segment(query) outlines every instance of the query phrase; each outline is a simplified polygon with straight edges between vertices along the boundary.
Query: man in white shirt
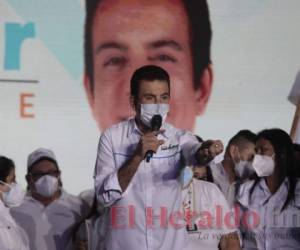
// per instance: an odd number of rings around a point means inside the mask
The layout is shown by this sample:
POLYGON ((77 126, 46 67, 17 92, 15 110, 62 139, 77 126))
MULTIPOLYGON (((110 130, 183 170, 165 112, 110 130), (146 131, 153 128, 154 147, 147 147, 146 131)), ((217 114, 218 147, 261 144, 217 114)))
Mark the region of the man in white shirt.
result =
POLYGON ((237 187, 240 183, 248 179, 254 174, 254 170, 251 165, 251 162, 255 154, 255 145, 256 135, 248 130, 241 130, 234 136, 230 140, 226 148, 224 158, 222 162, 217 163, 213 162, 209 164, 212 172, 214 182, 220 189, 224 195, 228 202, 230 207, 234 205, 237 187))
POLYGON ((238 225, 234 225, 234 216, 232 213, 224 196, 216 185, 207 181, 197 180, 196 178, 192 178, 188 185, 182 187, 183 210, 187 220, 188 220, 188 224, 186 228, 188 233, 188 243, 184 250, 199 250, 203 249, 208 250, 240 250, 240 245, 237 230, 238 225))
POLYGON ((176 217, 176 212, 181 212, 181 192, 178 180, 179 170, 186 164, 194 165, 198 162, 207 163, 223 150, 222 141, 209 141, 199 144, 193 134, 183 130, 176 129, 171 125, 164 122, 167 116, 170 99, 170 81, 168 73, 158 66, 148 65, 136 70, 131 79, 130 96, 130 103, 136 113, 135 117, 115 125, 106 130, 101 136, 99 144, 95 172, 95 188, 98 201, 105 206, 111 208, 105 216, 106 231, 103 245, 103 249, 117 249, 143 250, 147 249, 182 250, 186 242, 186 232, 183 217, 176 217), (152 117, 160 115, 162 119, 162 125, 160 131, 152 131, 152 117), (144 158, 150 152, 154 153, 148 163, 144 158))
POLYGON ((83 203, 80 199, 65 192, 62 188, 62 184, 60 178, 60 172, 55 155, 51 150, 40 148, 31 153, 28 158, 28 173, 26 177, 28 183, 29 191, 28 195, 20 206, 15 208, 11 209, 11 213, 15 220, 24 230, 27 234, 30 241, 30 250, 64 250, 73 249, 73 244, 72 240, 74 227, 79 223, 86 214, 86 210, 83 203))

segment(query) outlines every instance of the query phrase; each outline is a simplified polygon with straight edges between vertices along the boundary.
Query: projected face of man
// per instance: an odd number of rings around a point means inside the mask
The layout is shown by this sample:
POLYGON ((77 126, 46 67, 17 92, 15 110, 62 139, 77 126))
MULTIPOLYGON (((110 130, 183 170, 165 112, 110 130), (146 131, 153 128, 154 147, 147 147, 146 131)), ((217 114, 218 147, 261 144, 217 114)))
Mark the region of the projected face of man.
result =
POLYGON ((94 81, 92 89, 89 77, 85 76, 85 87, 93 114, 100 129, 104 129, 135 114, 129 105, 129 90, 130 78, 136 69, 147 64, 152 64, 162 67, 169 73, 172 84, 171 90, 170 111, 167 121, 178 127, 190 130, 194 128, 196 116, 203 113, 211 91, 212 77, 212 70, 210 65, 205 69, 200 80, 200 88, 195 90, 193 84, 193 70, 187 14, 180 0, 103 0, 98 6, 92 28, 92 44, 94 81))

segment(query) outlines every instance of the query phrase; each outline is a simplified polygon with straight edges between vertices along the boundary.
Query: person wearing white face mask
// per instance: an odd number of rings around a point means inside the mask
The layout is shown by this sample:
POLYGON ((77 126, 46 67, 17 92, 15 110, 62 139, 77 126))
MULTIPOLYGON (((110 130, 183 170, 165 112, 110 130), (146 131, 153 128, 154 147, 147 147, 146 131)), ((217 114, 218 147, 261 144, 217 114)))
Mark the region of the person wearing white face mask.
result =
POLYGON ((4 156, 0 156, 0 250, 29 250, 29 246, 28 239, 25 233, 16 223, 9 212, 9 208, 20 205, 22 202, 24 197, 24 193, 21 187, 16 183, 15 176, 15 166, 13 161, 4 156))
POLYGON ((236 191, 239 185, 244 181, 253 176, 254 172, 251 163, 255 153, 255 145, 256 135, 252 132, 248 130, 241 130, 235 135, 230 139, 225 151, 224 159, 220 163, 211 162, 210 166, 212 173, 214 182, 220 189, 226 198, 228 202, 230 207, 233 207, 235 200, 236 191))
POLYGON ((26 179, 28 184, 28 194, 20 206, 11 209, 11 213, 15 220, 24 230, 27 234, 30 241, 30 250, 37 250, 43 249, 48 250, 73 249, 73 243, 72 239, 73 233, 72 231, 81 220, 87 214, 87 209, 82 200, 75 196, 69 194, 62 189, 62 183, 60 177, 60 172, 55 155, 51 150, 40 148, 30 154, 28 158, 26 179))
MULTIPOLYGON (((161 213, 161 208, 166 208, 168 217, 175 212, 182 212, 180 183, 177 178, 183 165, 206 164, 224 149, 221 141, 208 141, 200 144, 192 133, 178 129, 165 122, 168 112, 170 100, 170 79, 168 73, 160 67, 152 65, 146 65, 136 70, 131 78, 130 93, 130 103, 136 114, 135 117, 114 125, 103 132, 100 138, 95 169, 95 189, 98 202, 103 206, 107 208, 109 212, 102 217, 107 227, 103 236, 102 248, 115 250, 128 249, 132 250, 163 249, 182 250, 187 242, 187 237, 185 226, 177 227, 169 221, 166 226, 161 226, 157 215, 161 213), (160 131, 152 131, 152 118, 157 115, 161 116, 162 123, 160 131), (129 208, 135 210, 131 217, 126 216, 129 208), (150 158, 146 157, 149 151, 153 153, 150 158), (130 222, 135 224, 130 226, 130 222)), ((178 219, 178 223, 184 223, 183 219, 178 219)))
POLYGON ((258 133, 256 144, 256 154, 253 160, 253 167, 257 175, 255 180, 248 181, 241 185, 238 191, 237 199, 241 212, 240 216, 242 219, 240 224, 240 228, 243 239, 243 249, 257 249, 262 250, 285 249, 299 249, 300 243, 300 183, 295 174, 295 163, 293 153, 293 144, 288 134, 284 131, 280 129, 267 129, 258 133))

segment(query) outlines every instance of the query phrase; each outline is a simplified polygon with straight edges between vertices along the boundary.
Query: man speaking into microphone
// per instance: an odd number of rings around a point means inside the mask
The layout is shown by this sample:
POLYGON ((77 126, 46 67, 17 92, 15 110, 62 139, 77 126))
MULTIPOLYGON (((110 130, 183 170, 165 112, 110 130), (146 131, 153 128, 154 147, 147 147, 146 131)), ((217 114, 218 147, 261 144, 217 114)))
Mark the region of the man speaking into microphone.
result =
POLYGON ((108 208, 104 216, 102 225, 104 234, 102 243, 103 249, 114 250, 144 250, 148 249, 183 250, 187 240, 184 220, 182 216, 180 183, 178 181, 179 170, 186 165, 206 164, 223 151, 223 143, 218 140, 206 141, 200 145, 192 133, 178 129, 165 122, 168 114, 173 112, 169 108, 171 85, 168 73, 163 69, 157 66, 147 65, 136 70, 131 78, 130 87, 130 103, 136 114, 134 117, 112 126, 103 132, 100 138, 95 169, 95 188, 98 202, 103 206, 108 208))

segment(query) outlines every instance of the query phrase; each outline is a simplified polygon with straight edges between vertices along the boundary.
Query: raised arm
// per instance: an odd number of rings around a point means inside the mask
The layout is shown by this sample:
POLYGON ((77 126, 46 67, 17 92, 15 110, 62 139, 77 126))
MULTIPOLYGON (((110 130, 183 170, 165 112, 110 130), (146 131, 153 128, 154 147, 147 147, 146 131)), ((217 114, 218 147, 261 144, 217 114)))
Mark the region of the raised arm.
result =
POLYGON ((122 193, 126 190, 137 170, 140 164, 143 161, 145 153, 149 150, 156 152, 159 146, 165 142, 162 140, 158 140, 155 134, 158 132, 153 132, 144 134, 141 138, 138 144, 136 149, 131 157, 119 168, 116 165, 115 160, 113 154, 113 150, 111 137, 109 131, 108 131, 101 135, 98 149, 97 158, 94 177, 95 179, 95 188, 97 196, 98 201, 105 207, 110 206, 118 200, 122 198, 122 193))
POLYGON ((195 136, 191 133, 190 132, 186 132, 180 135, 180 142, 182 150, 182 153, 185 160, 185 164, 188 165, 198 165, 196 164, 204 165, 208 164, 210 161, 214 159, 214 157, 223 152, 224 146, 223 148, 223 143, 219 140, 209 140, 202 142, 204 143, 199 143, 195 136))

